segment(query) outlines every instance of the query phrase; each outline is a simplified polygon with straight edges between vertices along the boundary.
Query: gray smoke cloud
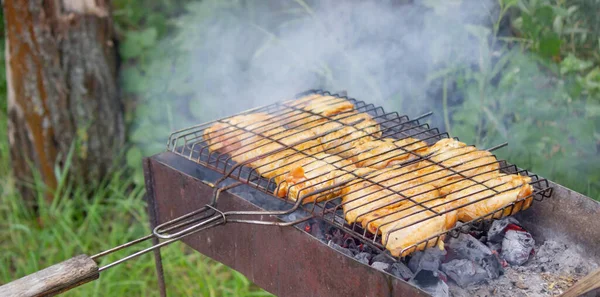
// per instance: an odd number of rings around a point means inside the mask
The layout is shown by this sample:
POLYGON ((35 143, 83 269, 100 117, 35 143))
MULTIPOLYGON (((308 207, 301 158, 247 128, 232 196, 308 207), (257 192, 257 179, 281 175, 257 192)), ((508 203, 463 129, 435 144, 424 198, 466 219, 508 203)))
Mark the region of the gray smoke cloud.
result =
MULTIPOLYGON (((151 109, 154 113, 167 114, 167 119, 149 121, 146 116, 136 118, 143 131, 150 131, 154 136, 168 134, 155 130, 168 127, 170 131, 227 116, 243 110, 287 99, 308 89, 321 88, 332 91, 346 90, 349 96, 382 106, 389 112, 396 111, 414 118, 428 111, 436 112, 430 119, 432 126, 447 130, 464 141, 482 148, 488 148, 509 141, 509 147, 495 152, 500 157, 589 194, 600 193, 600 184, 589 176, 597 176, 599 140, 591 120, 600 108, 594 101, 575 102, 586 98, 571 98, 560 75, 542 68, 534 54, 520 51, 494 39, 491 28, 498 19, 499 9, 495 0, 333 1, 312 1, 204 0, 190 4, 186 14, 177 20, 176 29, 160 46, 159 56, 152 57, 145 78, 150 82, 146 97, 158 99, 151 109), (444 70, 461 68, 461 75, 438 75, 444 70), (447 87, 447 100, 442 100, 442 85, 447 87), (165 121, 167 125, 156 125, 156 121, 165 121)), ((163 147, 162 138, 156 152, 163 147)))
POLYGON ((214 118, 253 107, 289 98, 295 94, 313 88, 322 88, 333 91, 346 90, 351 97, 384 106, 389 110, 408 106, 407 112, 415 113, 428 111, 426 92, 427 76, 440 65, 477 63, 479 43, 464 25, 488 25, 495 9, 494 1, 416 1, 409 5, 402 5, 401 1, 315 1, 311 2, 293 1, 245 1, 239 2, 203 1, 190 7, 190 13, 199 20, 186 19, 178 32, 177 42, 190 44, 189 55, 182 57, 190 68, 190 80, 198 105, 208 110, 215 110, 208 118, 214 118))

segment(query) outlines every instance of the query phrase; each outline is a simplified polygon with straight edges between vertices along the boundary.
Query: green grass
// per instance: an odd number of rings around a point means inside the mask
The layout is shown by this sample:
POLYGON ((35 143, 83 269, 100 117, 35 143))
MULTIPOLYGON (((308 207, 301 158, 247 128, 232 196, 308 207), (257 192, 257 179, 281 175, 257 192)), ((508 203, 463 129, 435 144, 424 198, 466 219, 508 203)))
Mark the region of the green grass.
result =
MULTIPOLYGON (((63 178, 52 205, 39 198, 40 212, 36 216, 24 205, 16 190, 15 181, 11 174, 7 131, 6 90, 4 51, 4 38, 0 37, 0 247, 0 285, 83 253, 91 255, 146 235, 150 232, 144 199, 144 187, 138 182, 134 182, 135 176, 130 170, 118 169, 101 184, 83 188, 70 185, 63 178)), ((175 243, 162 249, 168 296, 271 296, 251 283, 241 274, 196 252, 193 252, 182 243, 175 243)), ((99 279, 68 292, 61 296, 159 296, 153 256, 149 253, 102 272, 99 279)), ((149 242, 130 250, 122 251, 101 259, 101 266, 118 259, 139 248, 151 246, 149 242)), ((58 172, 60 178, 68 175, 67 169, 58 172)), ((0 31, 4 31, 2 17, 0 8, 0 31)), ((37 183, 34 187, 42 191, 43 185, 37 183)))
MULTIPOLYGON (((52 204, 45 203, 41 198, 39 216, 35 216, 24 206, 15 190, 13 179, 4 170, 1 179, 2 193, 0 197, 0 249, 0 283, 5 283, 48 266, 82 253, 90 255, 143 236, 149 232, 148 220, 143 199, 144 189, 135 185, 125 172, 116 172, 104 183, 90 191, 79 188, 73 188, 63 181, 63 190, 56 194, 56 198, 52 204)), ((269 294, 260 291, 240 274, 195 252, 192 252, 181 243, 176 243, 163 249, 163 256, 169 293, 173 296, 266 296, 269 294)), ((105 271, 101 273, 100 279, 68 292, 64 296, 154 296, 158 295, 153 257, 151 253, 105 271)), ((122 252, 101 259, 100 266, 104 265, 126 255, 122 252)), ((2 153, 2 169, 7 169, 6 153, 2 153)), ((7 143, 2 142, 2 152, 6 152, 7 143)))

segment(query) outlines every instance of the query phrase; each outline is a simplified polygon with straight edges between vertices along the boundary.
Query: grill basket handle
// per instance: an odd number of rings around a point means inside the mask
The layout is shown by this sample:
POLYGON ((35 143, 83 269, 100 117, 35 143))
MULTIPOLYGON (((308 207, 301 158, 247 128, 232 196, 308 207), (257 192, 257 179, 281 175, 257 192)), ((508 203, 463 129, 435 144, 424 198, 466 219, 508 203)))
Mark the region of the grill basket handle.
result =
POLYGON ((53 296, 71 289, 96 279, 99 277, 99 269, 97 264, 88 255, 80 255, 67 260, 21 278, 0 287, 0 297, 11 297, 15 296, 22 297, 53 296))

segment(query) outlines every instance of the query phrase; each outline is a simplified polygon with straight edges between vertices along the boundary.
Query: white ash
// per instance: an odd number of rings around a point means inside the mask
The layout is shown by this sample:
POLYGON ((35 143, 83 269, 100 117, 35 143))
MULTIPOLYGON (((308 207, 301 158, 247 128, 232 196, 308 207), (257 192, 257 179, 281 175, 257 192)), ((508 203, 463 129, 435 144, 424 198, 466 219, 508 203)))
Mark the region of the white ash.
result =
POLYGON ((578 251, 577 247, 556 241, 549 240, 535 247, 535 255, 530 257, 529 261, 521 266, 512 266, 506 267, 504 276, 493 280, 488 280, 480 284, 474 284, 464 289, 449 281, 450 290, 453 296, 457 297, 478 296, 557 296, 573 285, 575 281, 585 276, 599 266, 599 265, 578 251))
POLYGON ((384 271, 385 271, 389 268, 390 264, 382 262, 375 262, 371 264, 371 268, 372 267, 379 270, 384 271))
POLYGON ((501 257, 506 260, 509 264, 514 265, 521 265, 525 263, 530 257, 531 252, 534 247, 535 242, 530 233, 522 231, 512 230, 506 231, 506 233, 504 238, 502 242, 502 248, 501 257))

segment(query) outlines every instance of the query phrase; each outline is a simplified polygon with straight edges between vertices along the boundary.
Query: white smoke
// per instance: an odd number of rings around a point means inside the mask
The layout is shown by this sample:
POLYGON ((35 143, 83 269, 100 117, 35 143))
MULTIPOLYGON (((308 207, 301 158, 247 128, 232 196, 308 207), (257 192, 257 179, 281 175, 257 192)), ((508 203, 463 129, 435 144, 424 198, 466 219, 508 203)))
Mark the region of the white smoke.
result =
POLYGON ((478 60, 479 41, 465 29, 465 25, 488 25, 494 14, 494 1, 456 1, 452 0, 432 1, 416 1, 408 6, 386 1, 317 1, 313 2, 293 1, 247 1, 237 2, 208 0, 190 6, 190 14, 198 19, 185 18, 175 41, 190 46, 189 55, 181 57, 189 68, 188 73, 198 106, 215 111, 208 117, 212 119, 253 107, 289 98, 295 94, 313 88, 322 88, 333 91, 346 90, 351 97, 384 106, 389 110, 399 109, 407 102, 412 113, 429 111, 431 102, 425 102, 426 77, 440 65, 474 63, 478 60))

